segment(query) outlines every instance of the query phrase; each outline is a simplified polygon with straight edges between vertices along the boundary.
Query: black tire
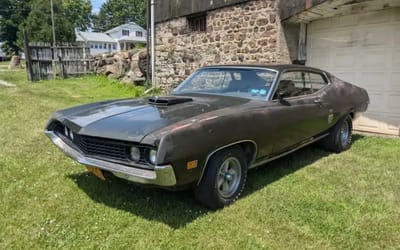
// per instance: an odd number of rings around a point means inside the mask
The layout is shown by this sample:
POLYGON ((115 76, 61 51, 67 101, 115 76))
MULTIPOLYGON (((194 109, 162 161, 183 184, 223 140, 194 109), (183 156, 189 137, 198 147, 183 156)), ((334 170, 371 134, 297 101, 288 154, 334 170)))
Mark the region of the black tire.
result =
POLYGON ((202 179, 199 184, 195 189, 194 192, 196 199, 206 206, 212 209, 217 209, 222 208, 234 202, 241 194, 244 188, 247 176, 247 162, 244 153, 240 147, 233 147, 221 150, 211 157, 207 165, 202 179))
POLYGON ((330 134, 322 140, 322 144, 326 150, 338 153, 348 150, 351 146, 352 140, 352 119, 350 115, 346 115, 346 116, 339 120, 335 126, 330 130, 330 134))

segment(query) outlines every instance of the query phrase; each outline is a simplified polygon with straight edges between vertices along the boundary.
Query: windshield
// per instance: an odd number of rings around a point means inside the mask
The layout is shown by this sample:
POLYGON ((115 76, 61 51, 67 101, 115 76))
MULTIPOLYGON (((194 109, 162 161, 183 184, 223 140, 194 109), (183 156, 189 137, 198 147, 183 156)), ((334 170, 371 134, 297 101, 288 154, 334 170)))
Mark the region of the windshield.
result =
POLYGON ((265 100, 269 93, 274 80, 277 73, 273 71, 265 69, 247 68, 205 68, 197 71, 193 74, 179 86, 175 89, 174 94, 197 93, 204 93, 240 97, 252 99, 265 100))

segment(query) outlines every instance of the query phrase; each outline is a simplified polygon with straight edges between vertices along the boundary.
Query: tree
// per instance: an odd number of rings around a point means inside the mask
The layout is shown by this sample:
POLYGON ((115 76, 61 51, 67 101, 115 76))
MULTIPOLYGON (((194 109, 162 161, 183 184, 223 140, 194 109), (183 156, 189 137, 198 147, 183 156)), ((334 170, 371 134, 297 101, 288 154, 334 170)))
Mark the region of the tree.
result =
MULTIPOLYGON (((2 49, 9 54, 19 54, 23 46, 23 28, 28 32, 29 41, 46 42, 52 43, 52 28, 50 4, 50 0, 0 0, 0 41, 3 42, 2 49)), ((75 28, 82 30, 86 30, 89 26, 91 22, 90 18, 92 6, 90 0, 54 0, 55 23, 56 37, 57 42, 75 42, 75 28)))
POLYGON ((146 0, 107 0, 101 7, 99 13, 93 17, 93 30, 101 32, 108 30, 125 23, 130 22, 134 22, 144 27, 146 23, 146 0))
POLYGON ((75 27, 82 31, 83 31, 87 30, 91 23, 91 14, 92 8, 91 1, 89 0, 63 0, 62 3, 65 18, 69 19, 73 23, 75 27))
POLYGON ((13 54, 17 55, 21 52, 21 48, 18 43, 18 33, 19 25, 24 22, 30 11, 28 3, 27 5, 25 0, 0 0, 0 41, 3 42, 2 49, 8 54, 13 54))
MULTIPOLYGON (((55 30, 57 42, 74 42, 76 38, 75 35, 75 28, 82 30, 86 30, 90 24, 91 5, 90 0, 54 0, 55 30)), ((25 21, 20 27, 20 31, 23 29, 27 30, 30 42, 31 41, 52 43, 53 40, 52 35, 52 24, 51 17, 50 0, 45 1, 41 0, 30 0, 31 11, 25 21)))

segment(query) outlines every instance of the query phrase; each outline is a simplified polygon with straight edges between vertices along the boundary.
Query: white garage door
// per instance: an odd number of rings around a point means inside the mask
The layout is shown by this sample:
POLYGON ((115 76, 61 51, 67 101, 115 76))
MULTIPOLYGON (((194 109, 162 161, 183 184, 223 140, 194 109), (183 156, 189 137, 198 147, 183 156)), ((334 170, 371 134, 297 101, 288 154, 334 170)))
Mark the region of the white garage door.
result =
POLYGON ((365 88, 369 93, 371 102, 367 112, 355 122, 355 129, 362 131, 395 135, 400 135, 400 8, 380 11, 318 20, 308 24, 307 43, 308 65, 324 69, 342 79, 365 88))

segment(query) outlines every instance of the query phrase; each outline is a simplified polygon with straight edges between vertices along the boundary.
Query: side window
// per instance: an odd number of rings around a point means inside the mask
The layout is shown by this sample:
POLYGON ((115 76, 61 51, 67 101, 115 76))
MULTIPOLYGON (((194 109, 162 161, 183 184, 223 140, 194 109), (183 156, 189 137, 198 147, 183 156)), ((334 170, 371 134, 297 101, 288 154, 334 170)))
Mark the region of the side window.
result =
POLYGON ((273 99, 278 99, 280 94, 283 98, 295 97, 296 96, 304 95, 303 91, 305 84, 305 74, 302 72, 298 71, 294 71, 292 72, 287 72, 283 73, 281 77, 276 91, 273 99))
POLYGON ((310 92, 312 93, 316 92, 326 86, 328 83, 325 78, 321 74, 313 73, 309 73, 309 84, 310 92))
POLYGON ((283 73, 283 75, 281 77, 281 81, 284 80, 289 80, 293 81, 296 85, 301 85, 303 84, 303 80, 301 74, 301 72, 295 71, 293 72, 289 72, 283 73))
POLYGON ((307 95, 314 93, 326 86, 328 83, 325 78, 321 74, 309 72, 294 71, 292 72, 287 72, 282 75, 279 82, 278 87, 273 99, 278 99, 280 95, 285 98, 298 96, 307 95))

